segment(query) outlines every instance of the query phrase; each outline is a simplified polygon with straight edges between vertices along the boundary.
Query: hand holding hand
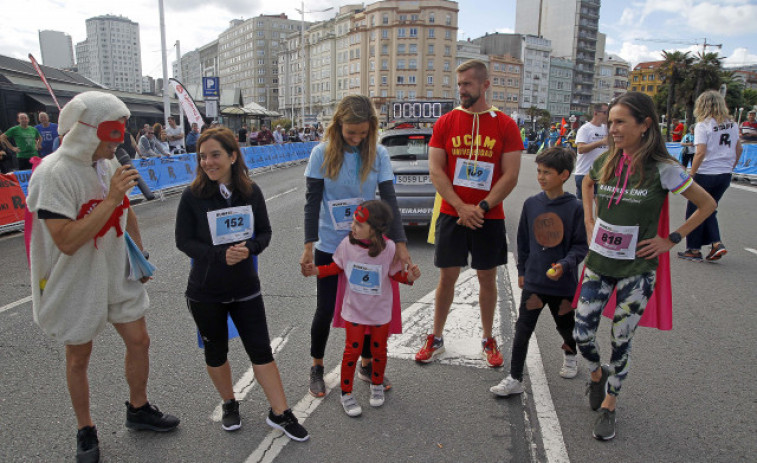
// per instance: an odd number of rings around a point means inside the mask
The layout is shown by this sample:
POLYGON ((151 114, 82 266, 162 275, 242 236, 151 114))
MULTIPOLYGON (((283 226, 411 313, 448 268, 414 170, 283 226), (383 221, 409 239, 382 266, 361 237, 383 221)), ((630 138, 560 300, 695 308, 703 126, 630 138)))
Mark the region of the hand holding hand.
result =
POLYGON ((421 275, 421 272, 418 266, 419 265, 414 265, 408 269, 408 271, 407 278, 409 282, 413 282, 418 279, 421 275))
POLYGON ((316 266, 312 263, 307 263, 309 264, 304 264, 302 267, 302 272, 304 276, 318 276, 319 274, 319 270, 317 266, 316 266))
MULTIPOLYGON (((306 266, 309 264, 313 265, 313 258, 312 243, 310 243, 310 247, 306 244, 301 257, 300 262, 301 268, 301 272, 303 276, 310 276, 306 271, 306 266)), ((396 254, 395 257, 396 260, 396 254)))
POLYGON ((465 204, 457 211, 459 218, 456 224, 465 226, 471 229, 483 228, 484 218, 484 211, 475 205, 465 204))
POLYGON ((248 258, 249 256, 249 250, 246 246, 244 242, 228 247, 226 251, 226 259, 227 265, 232 266, 248 258))

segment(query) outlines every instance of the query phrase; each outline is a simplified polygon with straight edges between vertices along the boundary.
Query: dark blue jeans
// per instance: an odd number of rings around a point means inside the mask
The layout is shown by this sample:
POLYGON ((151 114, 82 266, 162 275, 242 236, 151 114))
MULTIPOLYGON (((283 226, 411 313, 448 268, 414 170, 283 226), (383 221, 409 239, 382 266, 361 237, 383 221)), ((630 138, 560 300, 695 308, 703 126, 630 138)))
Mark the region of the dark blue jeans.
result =
MULTIPOLYGON (((716 243, 721 241, 720 233, 717 218, 717 211, 715 211, 698 227, 686 236, 687 249, 691 249, 698 250, 704 245, 716 243)), ((730 185, 732 176, 730 173, 709 175, 707 174, 695 174, 694 181, 698 184, 713 197, 718 204, 727 189, 730 185)), ((686 214, 686 220, 692 215, 697 208, 690 200, 687 205, 686 214)))

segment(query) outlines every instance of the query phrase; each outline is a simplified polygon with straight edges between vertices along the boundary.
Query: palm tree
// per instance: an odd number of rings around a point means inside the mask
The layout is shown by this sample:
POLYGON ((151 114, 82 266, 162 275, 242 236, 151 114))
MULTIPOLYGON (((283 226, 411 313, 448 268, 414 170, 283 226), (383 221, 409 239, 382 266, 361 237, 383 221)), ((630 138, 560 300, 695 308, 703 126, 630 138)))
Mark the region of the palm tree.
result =
POLYGON ((710 89, 719 89, 722 81, 721 73, 722 67, 722 61, 725 57, 718 56, 718 52, 706 53, 698 52, 694 60, 689 77, 688 88, 693 90, 687 99, 687 114, 693 123, 693 111, 696 99, 704 91, 710 89))
POLYGON ((672 111, 676 95, 676 86, 685 80, 688 71, 695 59, 690 56, 690 52, 674 51, 670 52, 663 50, 662 54, 664 59, 663 63, 659 69, 659 73, 661 80, 667 84, 668 88, 667 103, 666 105, 668 142, 670 139, 670 130, 671 120, 673 115, 672 111))

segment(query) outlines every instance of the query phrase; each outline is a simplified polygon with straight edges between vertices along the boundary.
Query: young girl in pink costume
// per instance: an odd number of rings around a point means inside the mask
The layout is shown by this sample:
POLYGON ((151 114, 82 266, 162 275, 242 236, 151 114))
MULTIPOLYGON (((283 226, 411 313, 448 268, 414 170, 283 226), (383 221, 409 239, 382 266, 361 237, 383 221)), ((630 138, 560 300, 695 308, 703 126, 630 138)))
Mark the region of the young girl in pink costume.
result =
POLYGON ((339 244, 333 256, 333 264, 315 267, 312 263, 307 266, 307 274, 322 277, 337 275, 345 280, 345 288, 341 304, 341 317, 345 322, 346 337, 341 370, 341 403, 348 416, 358 416, 363 412, 352 393, 356 364, 361 352, 366 330, 371 334, 372 370, 370 404, 376 408, 384 404, 383 379, 387 357, 387 343, 392 315, 393 297, 389 279, 410 285, 421 275, 417 265, 412 266, 408 272, 401 272, 401 262, 394 263, 395 243, 384 236, 392 220, 392 213, 388 205, 378 200, 369 200, 357 207, 352 221, 350 234, 339 244))

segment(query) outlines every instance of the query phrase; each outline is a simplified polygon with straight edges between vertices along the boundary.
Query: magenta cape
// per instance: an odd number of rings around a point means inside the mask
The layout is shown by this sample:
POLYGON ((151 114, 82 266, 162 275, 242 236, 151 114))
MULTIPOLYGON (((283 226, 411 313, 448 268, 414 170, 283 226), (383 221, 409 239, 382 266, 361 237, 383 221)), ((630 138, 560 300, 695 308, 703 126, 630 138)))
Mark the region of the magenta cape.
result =
MULTIPOLYGON (((401 311, 401 307, 399 293, 399 285, 397 281, 391 280, 392 294, 392 316, 389 328, 389 334, 399 334, 402 332, 401 311)), ((342 307, 347 284, 347 280, 344 272, 340 272, 338 276, 338 283, 333 322, 333 326, 339 328, 344 328, 345 322, 341 315, 342 307)), ((366 327, 366 333, 370 332, 366 327)))
MULTIPOLYGON (((655 288, 645 309, 639 324, 641 326, 655 328, 662 330, 671 330, 673 317, 672 310, 672 293, 670 263, 670 256, 667 252, 658 256, 658 266, 656 272, 655 288)), ((669 209, 668 200, 666 196, 661 210, 658 231, 660 237, 667 238, 669 234, 669 209)), ((614 290, 603 312, 604 317, 612 319, 616 308, 616 291, 614 290)), ((578 305, 585 268, 584 266, 572 304, 574 308, 578 305)))

